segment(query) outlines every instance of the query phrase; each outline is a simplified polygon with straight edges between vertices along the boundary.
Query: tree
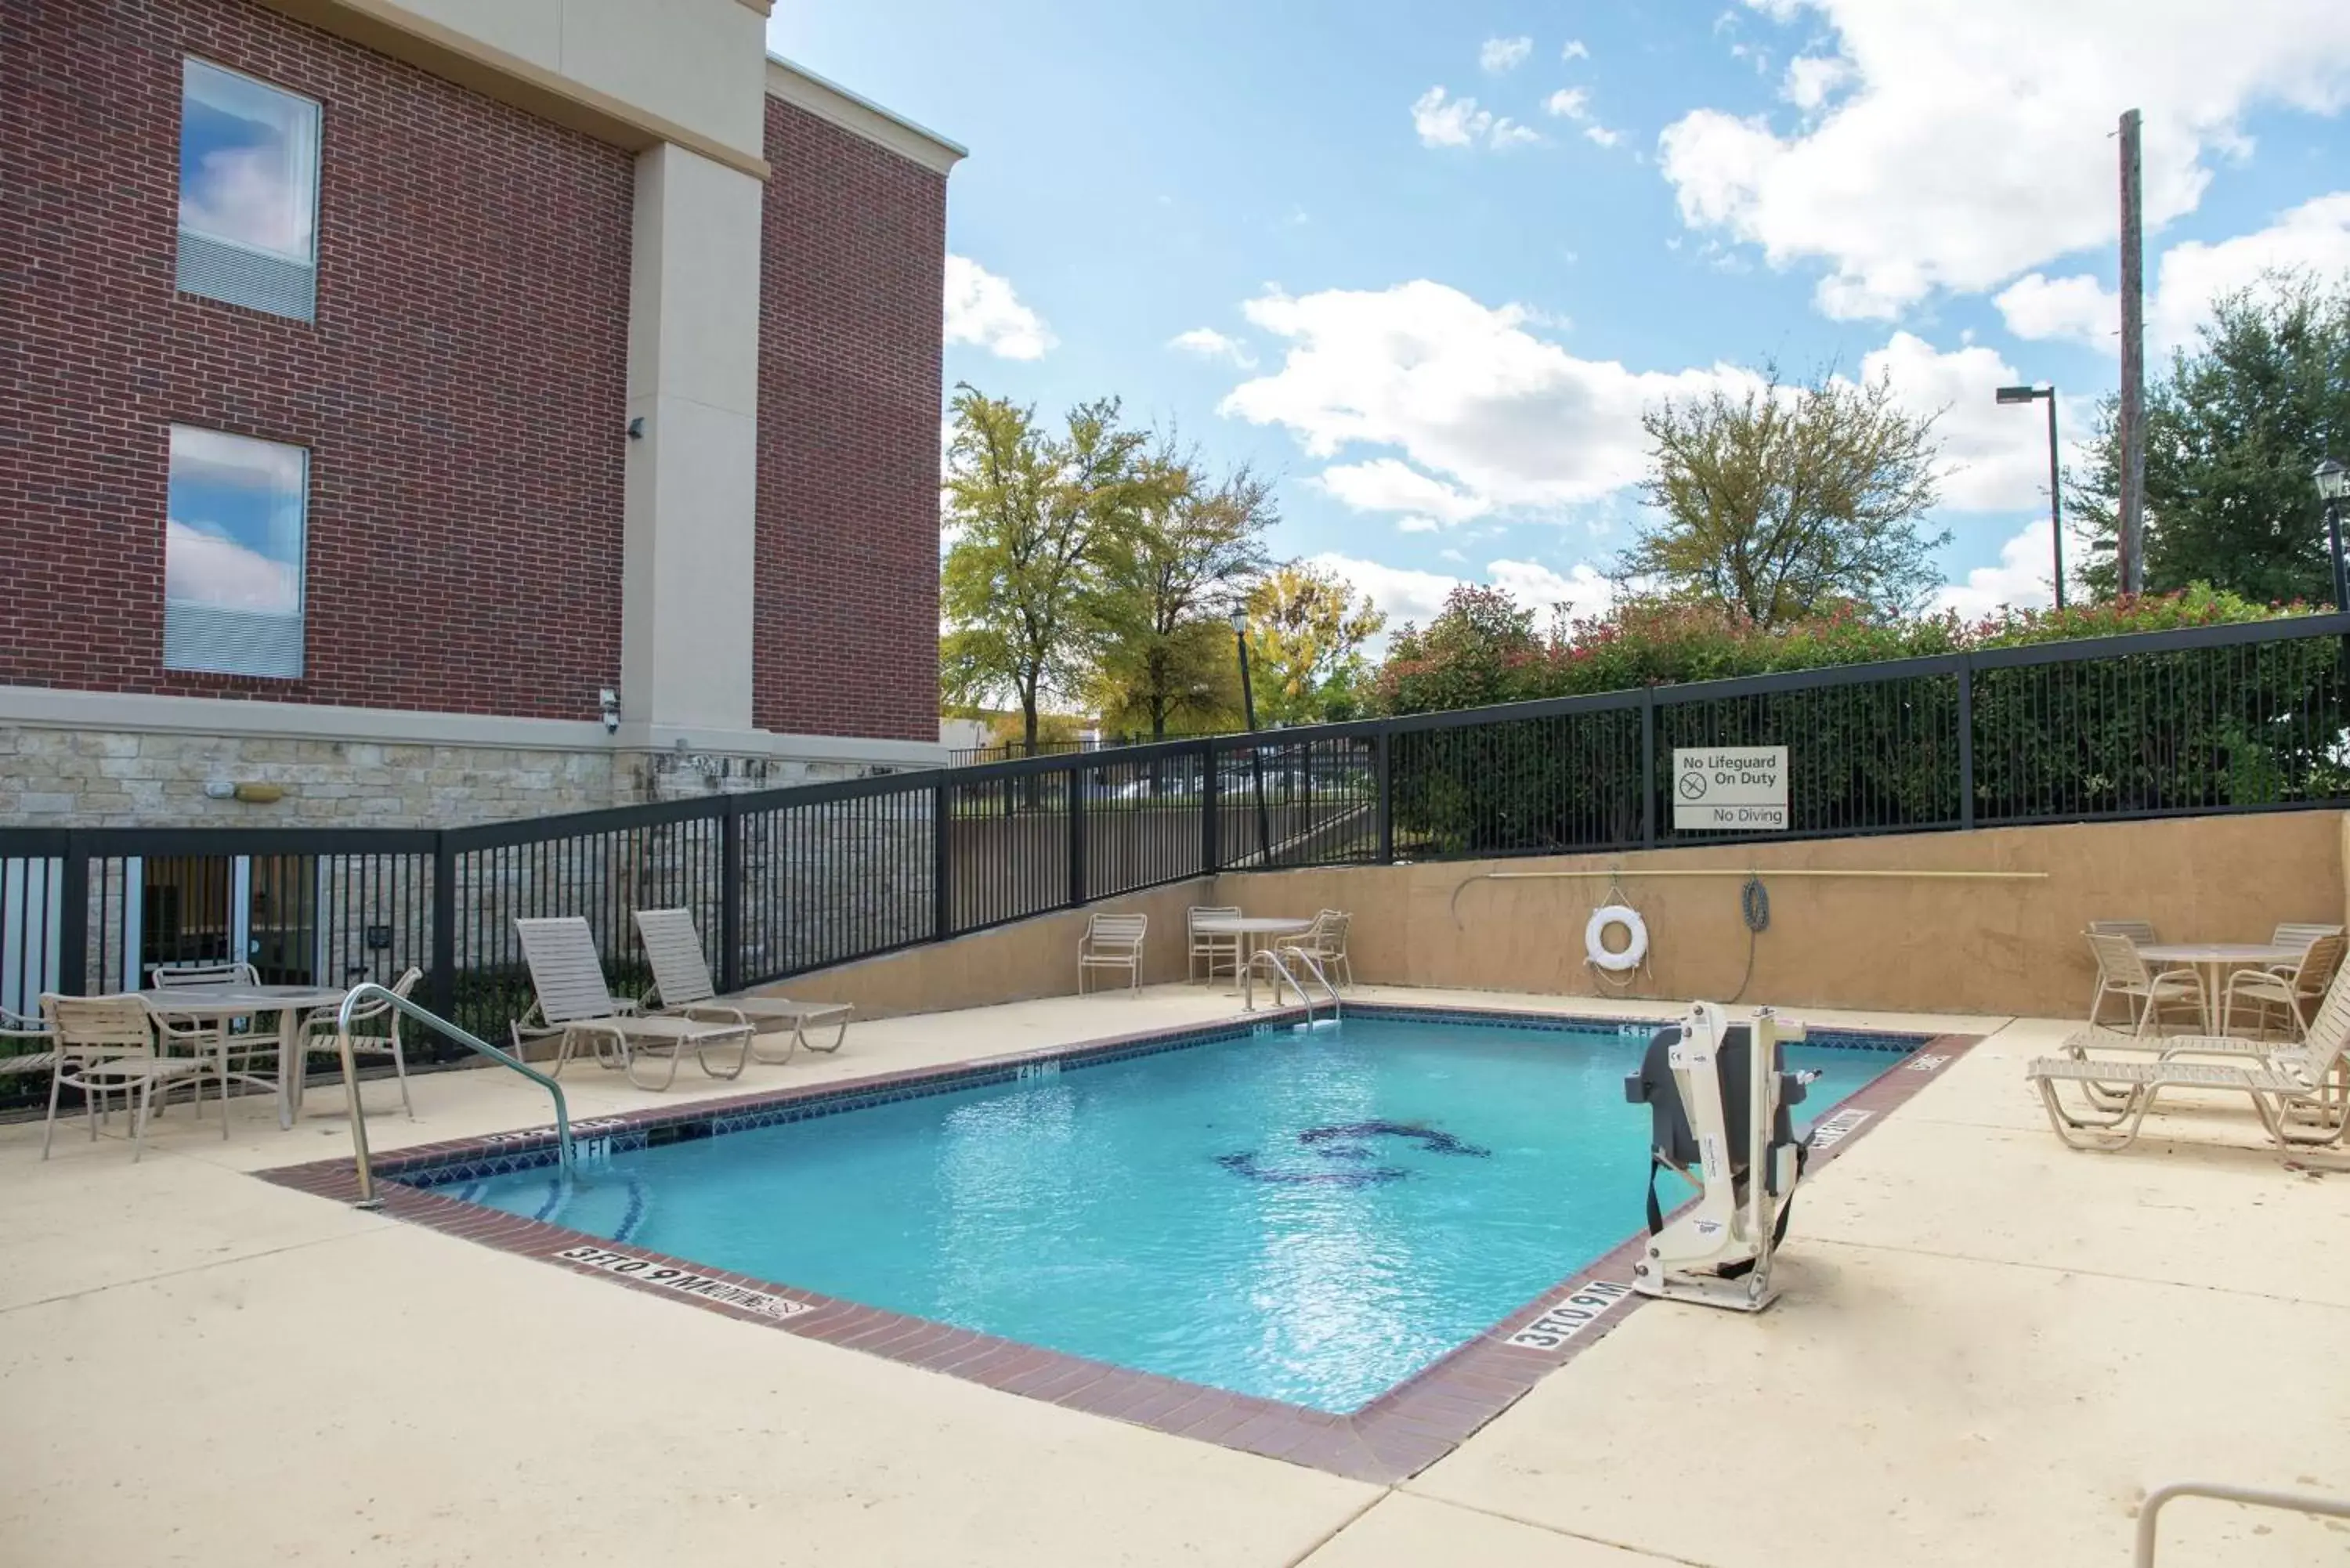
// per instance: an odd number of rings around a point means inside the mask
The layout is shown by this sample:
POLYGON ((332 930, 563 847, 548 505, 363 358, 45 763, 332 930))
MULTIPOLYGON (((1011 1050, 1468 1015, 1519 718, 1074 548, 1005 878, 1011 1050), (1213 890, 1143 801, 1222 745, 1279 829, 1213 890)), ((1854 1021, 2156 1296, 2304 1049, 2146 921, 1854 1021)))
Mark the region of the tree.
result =
POLYGON ((1940 578, 1929 557, 1950 535, 1924 535, 1918 519, 1937 503, 1935 417, 1916 418, 1898 407, 1886 379, 1857 385, 1829 373, 1808 384, 1786 387, 1775 369, 1737 399, 1718 389, 1701 399, 1665 402, 1643 413, 1642 426, 1651 443, 1651 472, 1642 486, 1643 498, 1657 514, 1617 566, 1624 580, 1646 580, 1671 595, 1719 600, 1763 628, 1779 626, 1837 599, 1857 601, 1877 615, 1898 615, 1916 607, 1940 578))
MULTIPOLYGON (((2350 448, 2350 277, 2336 281, 2330 292, 2307 275, 2274 275, 2259 286, 2217 299, 2192 350, 2174 349, 2168 373, 2147 389, 2145 426, 2145 586, 2158 594, 2203 582, 2260 602, 2333 599, 2326 535, 2310 472, 2329 450, 2350 448)), ((2092 558, 2080 576, 2099 597, 2111 597, 2118 588, 2115 541, 2118 507, 2119 443, 2114 400, 2103 408, 2085 471, 2068 489, 2068 504, 2093 532, 2092 558)))
POLYGON ((976 705, 1010 694, 1022 712, 1024 740, 1034 748, 1044 701, 1077 696, 1089 675, 1087 611, 1096 587, 1101 555, 1129 523, 1146 485, 1139 471, 1145 435, 1122 428, 1115 399, 1072 408, 1059 435, 1038 427, 1033 409, 986 397, 966 384, 959 387, 951 406, 953 431, 948 451, 943 526, 951 540, 941 568, 941 608, 949 629, 941 641, 943 695, 957 704, 976 705))
POLYGON ((1386 619, 1367 597, 1357 598, 1351 584, 1336 574, 1299 562, 1279 567, 1256 586, 1249 598, 1247 636, 1252 667, 1252 686, 1259 721, 1267 723, 1311 722, 1353 716, 1368 667, 1363 649, 1384 628, 1386 619))
POLYGON ((1179 452, 1169 441, 1145 464, 1133 515, 1104 548, 1091 616, 1100 638, 1098 704, 1106 724, 1164 738, 1171 718, 1201 722, 1232 714, 1237 704, 1235 662, 1227 618, 1267 566, 1263 535, 1277 519, 1269 484, 1243 466, 1212 487, 1204 481, 1197 454, 1179 452))
POLYGON ((1534 629, 1534 611, 1521 606, 1504 588, 1464 583, 1450 591, 1440 611, 1424 630, 1408 623, 1393 639, 1381 675, 1382 704, 1404 711, 1465 708, 1512 701, 1523 694, 1515 688, 1521 670, 1545 650, 1534 629))

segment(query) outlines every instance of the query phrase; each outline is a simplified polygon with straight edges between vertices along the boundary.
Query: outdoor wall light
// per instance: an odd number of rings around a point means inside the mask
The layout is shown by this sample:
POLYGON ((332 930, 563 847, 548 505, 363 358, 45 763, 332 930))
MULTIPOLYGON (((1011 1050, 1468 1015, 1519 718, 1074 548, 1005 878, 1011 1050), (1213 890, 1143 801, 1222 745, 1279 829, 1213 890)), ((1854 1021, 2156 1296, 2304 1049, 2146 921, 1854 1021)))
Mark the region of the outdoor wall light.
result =
POLYGON ((631 417, 625 429, 629 440, 641 440, 644 435, 645 420, 643 416, 631 417))
POLYGON ((601 720, 608 734, 617 732, 620 720, 620 711, 619 695, 615 690, 608 688, 599 690, 598 698, 601 720))

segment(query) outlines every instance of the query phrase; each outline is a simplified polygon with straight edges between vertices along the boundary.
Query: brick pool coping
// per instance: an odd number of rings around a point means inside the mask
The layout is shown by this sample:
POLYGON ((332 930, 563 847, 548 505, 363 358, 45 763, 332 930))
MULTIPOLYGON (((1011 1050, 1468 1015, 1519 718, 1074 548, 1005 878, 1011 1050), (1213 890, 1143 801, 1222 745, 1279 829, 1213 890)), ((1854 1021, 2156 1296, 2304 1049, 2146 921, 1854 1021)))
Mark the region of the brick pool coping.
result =
MULTIPOLYGON (((1646 1302, 1627 1286, 1647 1237, 1639 1231, 1504 1318, 1350 1414, 1334 1414, 1119 1366, 698 1263, 484 1207, 399 1181, 399 1173, 510 1158, 543 1167, 555 1142, 552 1127, 406 1147, 375 1162, 384 1213, 463 1239, 763 1325, 1068 1407, 1357 1480, 1388 1485, 1412 1476, 1446 1455, 1646 1302)), ((872 1102, 1015 1079, 1027 1065, 1119 1058, 1211 1043, 1304 1020, 1295 1008, 1227 1021, 632 1112, 574 1125, 575 1139, 777 1112, 837 1099, 872 1102)), ((1835 1134, 1812 1150, 1811 1170, 1825 1168, 1980 1041, 1977 1035, 1930 1036, 1823 1121, 1835 1134)), ((1351 1010, 1359 1017, 1444 1015, 1457 1022, 1550 1027, 1669 1023, 1510 1010, 1364 1003, 1351 1010)), ((275 1184, 347 1202, 358 1199, 357 1172, 347 1159, 311 1162, 257 1173, 275 1184)))

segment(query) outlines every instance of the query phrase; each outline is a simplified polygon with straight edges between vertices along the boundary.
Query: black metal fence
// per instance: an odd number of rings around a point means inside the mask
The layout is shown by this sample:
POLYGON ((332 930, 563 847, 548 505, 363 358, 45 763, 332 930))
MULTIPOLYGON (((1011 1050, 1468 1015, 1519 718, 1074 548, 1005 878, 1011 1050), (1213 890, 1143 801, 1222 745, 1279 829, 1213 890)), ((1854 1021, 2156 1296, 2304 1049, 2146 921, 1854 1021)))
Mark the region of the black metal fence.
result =
POLYGON ((132 989, 159 963, 244 957, 272 981, 338 984, 423 970, 429 1005, 493 1040, 528 1007, 529 987, 512 924, 518 916, 584 915, 595 932, 616 993, 637 994, 648 980, 629 911, 682 905, 693 912, 721 984, 733 990, 1220 870, 1526 855, 2350 805, 2350 617, 2328 616, 1655 688, 1501 707, 1156 744, 444 830, 0 829, 0 1009, 33 1012, 40 992, 132 989), (1787 827, 1747 836, 1676 829, 1669 797, 1676 747, 1788 746, 1787 827))

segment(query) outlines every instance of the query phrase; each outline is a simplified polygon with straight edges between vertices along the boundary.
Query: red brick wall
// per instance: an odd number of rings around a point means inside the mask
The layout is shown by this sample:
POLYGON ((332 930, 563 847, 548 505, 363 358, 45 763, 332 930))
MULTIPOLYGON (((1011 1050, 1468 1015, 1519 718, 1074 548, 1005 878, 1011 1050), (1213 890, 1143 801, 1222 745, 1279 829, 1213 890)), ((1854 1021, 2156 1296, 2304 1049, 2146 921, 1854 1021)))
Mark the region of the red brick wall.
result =
POLYGON ((238 0, 6 0, 0 61, 0 682, 592 719, 597 689, 619 679, 622 438, 633 173, 630 156, 238 0), (311 448, 306 676, 276 680, 164 671, 161 660, 168 424, 197 424, 311 448), (300 323, 173 293, 182 57, 191 53, 324 102, 317 322, 300 323))
POLYGON ((889 152, 795 107, 767 100, 764 152, 774 170, 764 198, 759 424, 757 610, 754 722, 768 731, 933 741, 938 737, 937 609, 945 177, 889 152))

